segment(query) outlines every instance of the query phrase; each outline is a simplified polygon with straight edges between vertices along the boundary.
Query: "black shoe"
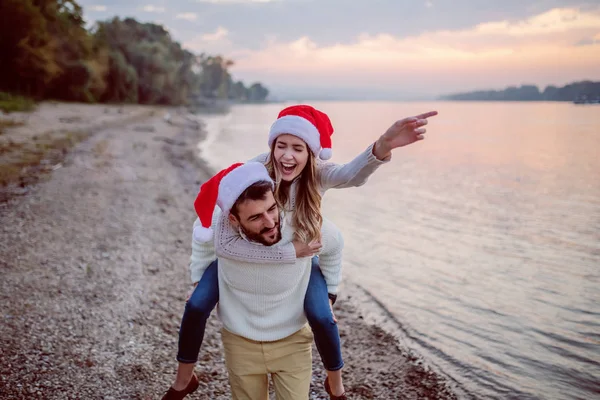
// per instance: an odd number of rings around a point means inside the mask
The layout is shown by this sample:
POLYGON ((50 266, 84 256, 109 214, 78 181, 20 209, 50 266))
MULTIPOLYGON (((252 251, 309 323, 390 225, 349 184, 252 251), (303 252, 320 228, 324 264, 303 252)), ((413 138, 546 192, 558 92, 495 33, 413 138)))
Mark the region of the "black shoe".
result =
POLYGON ((335 396, 331 391, 331 390, 328 379, 327 377, 324 384, 327 394, 330 396, 330 400, 348 400, 347 396, 346 396, 345 392, 343 393, 339 396, 335 396))
POLYGON ((186 388, 180 391, 174 389, 174 388, 170 387, 161 400, 180 400, 184 399, 187 395, 192 393, 197 390, 199 386, 199 382, 197 376, 193 373, 190 381, 186 387, 186 388))

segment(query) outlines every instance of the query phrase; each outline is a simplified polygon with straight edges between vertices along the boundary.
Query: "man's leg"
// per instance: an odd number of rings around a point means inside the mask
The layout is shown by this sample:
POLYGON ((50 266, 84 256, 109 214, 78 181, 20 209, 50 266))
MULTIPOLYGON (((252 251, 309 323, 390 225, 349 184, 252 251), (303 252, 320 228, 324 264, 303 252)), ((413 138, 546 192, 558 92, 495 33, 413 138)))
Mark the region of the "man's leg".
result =
POLYGON ((264 344, 265 352, 268 356, 267 361, 267 369, 271 372, 277 400, 304 400, 308 399, 311 379, 312 375, 312 347, 313 335, 308 325, 297 332, 288 337, 276 342, 264 344))
POLYGON ((340 396, 345 392, 342 380, 342 369, 344 365, 341 352, 341 346, 337 324, 334 320, 331 310, 328 295, 326 282, 318 264, 318 257, 313 257, 312 262, 311 273, 309 283, 305 297, 304 307, 306 316, 314 335, 316 347, 320 354, 322 361, 327 373, 329 384, 333 394, 340 396))
POLYGON ((203 339, 207 320, 211 312, 215 307, 219 298, 218 275, 218 262, 216 259, 205 271, 202 277, 186 304, 180 328, 179 337, 179 345, 177 359, 179 362, 175 383, 172 387, 176 390, 183 390, 190 381, 203 339))
POLYGON ((229 379, 233 400, 268 400, 268 373, 265 364, 263 348, 261 343, 249 340, 222 329, 221 333, 225 354, 225 361, 229 376, 229 379))

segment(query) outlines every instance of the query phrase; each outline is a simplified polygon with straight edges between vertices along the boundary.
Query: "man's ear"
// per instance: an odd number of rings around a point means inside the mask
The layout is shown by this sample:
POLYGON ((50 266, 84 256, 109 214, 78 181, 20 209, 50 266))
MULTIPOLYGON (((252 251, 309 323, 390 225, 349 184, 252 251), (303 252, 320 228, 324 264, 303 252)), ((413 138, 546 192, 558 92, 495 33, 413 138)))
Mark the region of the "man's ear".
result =
POLYGON ((236 216, 231 213, 229 213, 228 217, 229 221, 232 225, 234 227, 237 229, 239 229, 239 222, 236 216))

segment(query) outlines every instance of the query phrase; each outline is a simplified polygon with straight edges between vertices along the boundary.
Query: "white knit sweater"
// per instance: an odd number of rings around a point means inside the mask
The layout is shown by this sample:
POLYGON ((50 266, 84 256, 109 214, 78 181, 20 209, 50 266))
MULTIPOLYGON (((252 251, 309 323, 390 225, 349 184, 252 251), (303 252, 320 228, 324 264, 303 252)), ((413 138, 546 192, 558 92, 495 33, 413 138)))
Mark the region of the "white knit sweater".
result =
MULTIPOLYGON (((262 264, 240 261, 225 257, 220 257, 218 270, 219 292, 218 313, 226 329, 235 334, 255 341, 276 341, 289 336, 300 329, 307 322, 304 312, 304 302, 311 271, 311 257, 296 259, 296 263, 262 264)), ((341 275, 343 241, 340 231, 329 221, 324 221, 322 228, 322 242, 323 246, 320 256, 320 267, 333 271, 337 270, 337 277, 341 275)), ((192 281, 198 281, 206 268, 216 257, 213 242, 204 243, 192 240, 192 253, 190 265, 192 281)), ((283 223, 282 228, 282 239, 278 245, 289 243, 293 237, 293 229, 289 223, 283 223)), ((213 217, 213 224, 230 223, 217 211, 213 217)), ((259 248, 267 247, 257 243, 248 242, 259 248)), ((201 224, 197 218, 193 226, 201 224)))

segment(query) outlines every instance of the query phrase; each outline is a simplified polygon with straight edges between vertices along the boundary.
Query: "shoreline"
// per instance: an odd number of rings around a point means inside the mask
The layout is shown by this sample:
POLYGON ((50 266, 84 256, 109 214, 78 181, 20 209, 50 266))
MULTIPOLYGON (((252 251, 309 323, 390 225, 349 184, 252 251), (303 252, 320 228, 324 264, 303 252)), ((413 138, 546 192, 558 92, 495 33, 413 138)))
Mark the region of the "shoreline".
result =
MULTIPOLYGON (((197 155, 197 144, 207 135, 203 125, 181 115, 175 115, 172 124, 167 124, 160 115, 153 114, 144 119, 91 131, 66 154, 59 169, 54 170, 20 196, 12 196, 0 205, 0 269, 4 278, 0 284, 0 305, 3 309, 0 333, 3 356, 0 362, 0 391, 6 399, 35 398, 134 399, 158 399, 169 386, 175 374, 177 334, 189 283, 189 236, 195 215, 191 206, 199 186, 211 173, 211 167, 197 155)), ((339 324, 345 362, 344 376, 348 395, 353 399, 457 399, 444 378, 425 365, 420 357, 401 346, 395 337, 376 325, 368 323, 356 304, 357 290, 347 282, 335 309, 339 324)), ((215 312, 209 319, 196 371, 201 383, 200 390, 188 398, 226 399, 230 396, 220 340, 220 324, 215 312)), ((313 345, 313 377, 310 399, 327 399, 322 385, 325 377, 318 355, 313 345)))

